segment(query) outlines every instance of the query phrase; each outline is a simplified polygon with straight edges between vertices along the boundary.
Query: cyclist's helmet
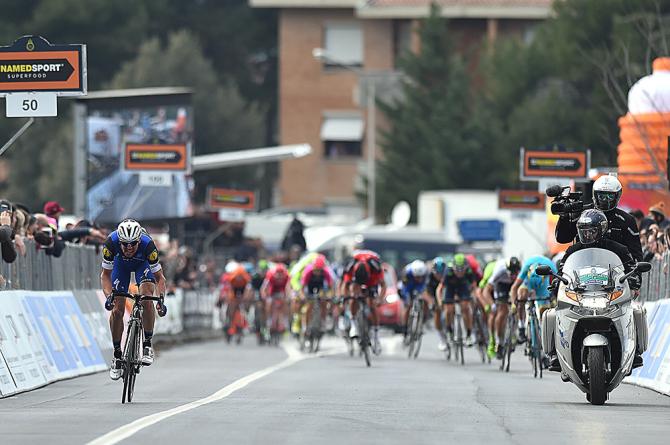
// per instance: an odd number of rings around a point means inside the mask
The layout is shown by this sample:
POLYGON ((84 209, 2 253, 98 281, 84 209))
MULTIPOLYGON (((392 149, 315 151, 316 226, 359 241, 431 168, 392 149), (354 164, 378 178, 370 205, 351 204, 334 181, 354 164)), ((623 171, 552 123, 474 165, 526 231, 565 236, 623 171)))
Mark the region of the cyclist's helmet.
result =
POLYGON ((596 209, 606 212, 612 210, 617 207, 622 194, 622 186, 618 179, 614 176, 607 175, 599 177, 594 183, 593 188, 593 199, 596 209))
POLYGON ((608 222, 606 216, 602 211, 595 209, 588 209, 582 213, 577 222, 577 231, 580 242, 585 245, 593 244, 602 238, 606 232, 608 227, 608 222))
POLYGON ((428 271, 426 265, 423 261, 419 260, 414 260, 410 265, 409 269, 412 274, 414 278, 420 278, 425 277, 428 271))
POLYGON ((233 287, 238 288, 244 287, 249 283, 249 277, 243 265, 238 265, 232 272, 230 275, 230 281, 233 287))
POLYGON ((357 262, 353 268, 353 279, 354 283, 361 285, 365 284, 369 281, 370 277, 370 272, 369 267, 366 263, 362 262, 357 262))
POLYGON ((257 264, 257 268, 259 272, 264 273, 269 269, 269 264, 267 260, 263 259, 260 259, 257 264))
POLYGON ((519 259, 516 257, 512 256, 507 260, 506 265, 508 271, 513 275, 517 275, 521 269, 521 265, 519 259))
POLYGON ((284 278, 288 275, 288 271, 286 267, 283 263, 278 263, 280 264, 275 265, 273 269, 272 277, 273 281, 277 282, 281 282, 283 278, 284 278))
POLYGON ((446 264, 443 258, 441 257, 437 257, 432 260, 432 271, 436 273, 441 276, 442 275, 443 275, 446 268, 446 264))
POLYGON ((454 256, 453 261, 453 266, 455 271, 459 272, 463 272, 466 268, 466 260, 465 255, 461 253, 458 253, 454 256))
POLYGON ((132 243, 137 242, 140 238, 143 232, 141 225, 136 221, 132 219, 125 219, 118 225, 117 230, 118 237, 120 242, 125 243, 132 243))
POLYGON ((324 257, 322 256, 317 256, 313 262, 313 269, 316 270, 323 270, 326 266, 326 262, 324 257))

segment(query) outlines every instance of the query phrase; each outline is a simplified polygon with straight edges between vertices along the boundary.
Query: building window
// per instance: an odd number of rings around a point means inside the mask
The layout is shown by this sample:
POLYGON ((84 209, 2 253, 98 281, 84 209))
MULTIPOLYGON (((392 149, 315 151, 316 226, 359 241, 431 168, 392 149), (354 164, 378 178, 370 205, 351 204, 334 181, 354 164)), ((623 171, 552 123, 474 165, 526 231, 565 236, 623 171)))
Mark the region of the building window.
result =
POLYGON ((321 129, 321 139, 324 144, 324 154, 326 158, 331 159, 362 156, 363 121, 360 116, 325 116, 323 122, 321 129))
POLYGON ((394 64, 395 68, 398 68, 398 62, 405 52, 411 51, 412 29, 412 21, 403 19, 401 20, 394 20, 393 25, 394 60, 394 64))
POLYGON ((337 67, 338 65, 355 66, 359 67, 363 65, 363 35, 360 23, 354 22, 329 22, 325 24, 324 43, 324 48, 327 54, 327 58, 323 64, 328 67, 337 67))
POLYGON ((522 37, 524 44, 528 46, 532 44, 535 38, 536 34, 536 25, 534 24, 530 24, 532 25, 528 25, 524 28, 522 37))

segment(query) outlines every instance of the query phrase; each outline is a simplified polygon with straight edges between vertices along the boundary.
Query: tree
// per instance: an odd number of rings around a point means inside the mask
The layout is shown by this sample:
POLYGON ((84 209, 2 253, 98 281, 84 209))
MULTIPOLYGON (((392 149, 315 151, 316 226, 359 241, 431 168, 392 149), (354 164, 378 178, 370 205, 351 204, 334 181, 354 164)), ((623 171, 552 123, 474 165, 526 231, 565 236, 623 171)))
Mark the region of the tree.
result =
MULTIPOLYGON (((233 80, 221 85, 212 64, 204 55, 199 42, 190 31, 183 30, 171 34, 167 43, 164 47, 157 38, 151 39, 142 45, 136 58, 124 64, 108 86, 112 88, 126 88, 168 86, 188 86, 194 89, 193 102, 195 121, 195 154, 204 154, 258 147, 264 143, 263 110, 257 104, 245 102, 233 80), (158 65, 161 69, 155 70, 158 65)), ((255 167, 226 169, 223 175, 221 171, 197 173, 196 178, 198 194, 201 198, 207 185, 214 184, 256 188, 255 167)))
POLYGON ((390 103, 379 102, 379 106, 388 120, 389 129, 382 132, 383 159, 379 162, 377 187, 379 191, 378 210, 381 216, 386 216, 397 200, 407 200, 416 210, 417 194, 423 190, 457 188, 493 188, 503 179, 496 166, 498 152, 494 147, 496 129, 487 124, 486 111, 477 112, 471 89, 466 60, 454 50, 446 19, 440 18, 438 6, 433 5, 430 16, 422 22, 418 31, 422 49, 417 53, 406 53, 401 61, 401 68, 406 77, 402 80, 403 99, 390 103))

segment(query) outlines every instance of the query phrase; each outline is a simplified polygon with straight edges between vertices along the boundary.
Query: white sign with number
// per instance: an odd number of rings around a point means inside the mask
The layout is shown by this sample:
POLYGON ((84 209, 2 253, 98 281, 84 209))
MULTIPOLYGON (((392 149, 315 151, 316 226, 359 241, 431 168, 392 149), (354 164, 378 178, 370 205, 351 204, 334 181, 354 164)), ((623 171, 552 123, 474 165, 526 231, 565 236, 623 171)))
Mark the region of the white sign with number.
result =
POLYGON ((139 174, 139 186, 145 186, 168 187, 172 185, 172 173, 168 172, 157 172, 141 171, 139 174))
POLYGON ((234 222, 244 221, 245 217, 245 212, 240 209, 218 209, 218 217, 219 221, 223 221, 234 222))
POLYGON ((34 93, 11 93, 6 95, 6 117, 57 117, 57 97, 56 93, 50 92, 36 92, 34 93))

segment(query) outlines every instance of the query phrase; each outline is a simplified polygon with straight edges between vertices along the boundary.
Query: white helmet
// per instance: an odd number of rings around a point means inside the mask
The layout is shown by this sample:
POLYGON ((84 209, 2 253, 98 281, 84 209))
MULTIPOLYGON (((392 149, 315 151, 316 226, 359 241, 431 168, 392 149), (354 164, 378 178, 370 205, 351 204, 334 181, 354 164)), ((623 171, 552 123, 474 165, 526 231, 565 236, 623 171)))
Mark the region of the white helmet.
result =
POLYGON ((427 267, 424 261, 418 260, 416 260, 411 263, 410 263, 409 267, 410 271, 414 277, 422 277, 426 275, 428 271, 427 267))
POLYGON ((139 240, 143 232, 141 225, 136 221, 132 219, 125 219, 118 225, 117 229, 117 233, 120 241, 124 243, 131 243, 139 240))
POLYGON ((610 211, 617 207, 622 193, 622 186, 618 179, 614 176, 608 175, 603 175, 594 182, 593 189, 593 200, 596 208, 602 211, 610 211))

